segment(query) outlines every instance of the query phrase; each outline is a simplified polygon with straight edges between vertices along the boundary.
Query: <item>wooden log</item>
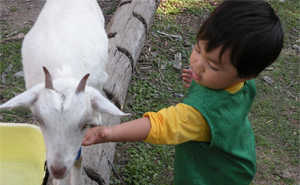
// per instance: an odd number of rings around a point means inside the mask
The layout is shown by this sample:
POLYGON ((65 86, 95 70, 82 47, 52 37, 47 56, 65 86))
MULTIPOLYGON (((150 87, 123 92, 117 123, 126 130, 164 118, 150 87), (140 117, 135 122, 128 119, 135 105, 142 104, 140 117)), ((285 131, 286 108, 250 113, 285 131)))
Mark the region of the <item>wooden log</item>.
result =
POLYGON ((104 87, 104 91, 109 99, 120 109, 122 109, 125 101, 126 96, 132 73, 132 67, 131 63, 129 59, 125 54, 121 52, 116 48, 114 49, 110 49, 109 60, 107 67, 109 76, 108 83, 106 83, 104 87))
MULTIPOLYGON (((109 37, 109 60, 106 71, 110 77, 104 86, 104 91, 107 97, 113 101, 118 108, 122 109, 124 104, 128 88, 132 74, 138 60, 145 41, 146 35, 154 18, 155 12, 159 4, 160 0, 121 0, 119 5, 113 17, 108 25, 106 30, 109 37)), ((113 161, 116 143, 106 143, 87 147, 83 147, 83 164, 85 180, 85 185, 109 184, 110 175, 111 171, 111 167, 107 159, 108 158, 113 161)), ((115 117, 104 115, 102 121, 103 125, 108 126, 112 126, 120 123, 120 119, 115 117)))
MULTIPOLYGON (((123 106, 127 91, 128 85, 124 85, 130 82, 131 75, 126 74, 129 73, 129 68, 127 63, 125 61, 123 67, 126 68, 121 75, 115 73, 115 67, 121 68, 123 66, 117 66, 121 63, 115 59, 118 59, 119 55, 118 51, 125 54, 128 58, 131 64, 131 69, 134 70, 145 41, 147 31, 149 30, 150 26, 153 21, 156 9, 159 3, 159 0, 121 0, 119 6, 107 27, 106 31, 110 38, 109 45, 109 56, 110 60, 106 70, 110 78, 109 79, 104 87, 104 91, 108 97, 114 97, 113 102, 120 108, 124 107, 123 106), (123 76, 122 81, 117 80, 123 76), (119 77, 115 77, 116 74, 119 77)), ((126 60, 124 57, 122 60, 126 60)))
POLYGON ((141 21, 145 26, 147 32, 148 32, 150 28, 153 21, 153 20, 155 13, 154 8, 156 11, 158 4, 158 2, 157 1, 149 0, 144 0, 142 1, 136 1, 136 5, 133 11, 133 15, 141 21), (144 6, 144 5, 146 2, 147 6, 144 6))
MULTIPOLYGON (((111 49, 117 48, 119 51, 123 53, 129 58, 134 69, 135 66, 142 48, 143 47, 143 43, 145 39, 146 33, 145 27, 141 21, 132 15, 133 8, 131 4, 126 4, 120 7, 120 9, 124 11, 118 11, 118 9, 117 8, 117 13, 119 12, 123 14, 117 14, 115 18, 114 16, 112 19, 113 21, 116 20, 116 23, 111 25, 111 27, 108 27, 107 31, 108 35, 114 35, 114 37, 110 38, 109 47, 111 49), (130 11, 131 13, 128 15, 129 14, 125 11, 130 11), (124 13, 126 13, 125 15, 123 16, 124 13)), ((109 67, 107 71, 108 73, 109 71, 109 67)))

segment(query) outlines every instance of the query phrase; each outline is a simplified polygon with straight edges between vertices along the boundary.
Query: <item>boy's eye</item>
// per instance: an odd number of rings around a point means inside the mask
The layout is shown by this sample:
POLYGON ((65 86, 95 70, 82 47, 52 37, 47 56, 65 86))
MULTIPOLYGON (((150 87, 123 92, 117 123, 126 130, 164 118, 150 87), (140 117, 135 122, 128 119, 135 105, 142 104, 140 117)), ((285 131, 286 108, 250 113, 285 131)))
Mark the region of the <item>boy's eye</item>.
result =
POLYGON ((201 54, 200 50, 195 46, 195 49, 197 53, 201 54))
POLYGON ((217 71, 219 70, 213 67, 209 64, 210 68, 215 71, 217 71))

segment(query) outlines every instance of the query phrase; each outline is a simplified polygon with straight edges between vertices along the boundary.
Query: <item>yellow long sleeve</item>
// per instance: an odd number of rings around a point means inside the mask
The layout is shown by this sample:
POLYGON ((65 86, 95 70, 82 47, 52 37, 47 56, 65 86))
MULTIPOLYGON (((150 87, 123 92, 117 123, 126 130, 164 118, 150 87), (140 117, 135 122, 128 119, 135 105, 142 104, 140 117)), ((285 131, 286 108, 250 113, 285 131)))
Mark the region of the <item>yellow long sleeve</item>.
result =
MULTIPOLYGON (((197 141, 210 142, 212 138, 210 128, 204 117, 202 115, 198 110, 188 105, 180 103, 175 106, 163 109, 156 113, 154 112, 148 112, 143 115, 143 117, 149 117, 151 122, 151 128, 147 138, 143 141, 152 144, 167 144, 174 145, 182 143, 189 141, 197 141)), ((244 85, 244 83, 240 83, 226 89, 225 90, 233 94, 241 89, 244 85)))
POLYGON ((145 142, 153 144, 167 144, 174 145, 193 140, 196 141, 200 141, 209 142, 211 139, 211 134, 210 129, 207 123, 201 113, 194 108, 182 103, 180 103, 175 106, 172 106, 168 108, 163 109, 156 113, 152 112, 148 112, 142 117, 149 117, 151 122, 151 129, 145 142))

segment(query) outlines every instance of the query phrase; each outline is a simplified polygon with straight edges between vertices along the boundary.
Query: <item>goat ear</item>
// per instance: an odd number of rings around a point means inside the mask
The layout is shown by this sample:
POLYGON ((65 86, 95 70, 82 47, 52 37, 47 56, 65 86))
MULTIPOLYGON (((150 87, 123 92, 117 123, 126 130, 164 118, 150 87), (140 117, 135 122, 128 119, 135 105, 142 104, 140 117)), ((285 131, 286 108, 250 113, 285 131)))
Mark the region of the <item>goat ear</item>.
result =
POLYGON ((105 113, 113 116, 117 116, 122 118, 129 117, 132 115, 128 113, 124 113, 121 111, 112 103, 107 99, 104 97, 98 92, 96 93, 98 94, 93 94, 93 98, 91 98, 91 104, 94 110, 95 110, 101 113, 105 113))
POLYGON ((13 98, 7 102, 1 105, 0 104, 0 109, 14 108, 19 107, 29 107, 33 105, 37 100, 40 92, 43 88, 43 86, 36 86, 32 88, 31 89, 24 92, 13 98))
POLYGON ((45 75, 45 88, 49 89, 54 90, 53 85, 52 78, 49 72, 46 67, 43 67, 43 68, 45 75))
POLYGON ((86 85, 87 81, 88 78, 90 74, 89 73, 85 75, 81 80, 76 90, 76 92, 77 94, 81 92, 84 92, 85 90, 86 85))

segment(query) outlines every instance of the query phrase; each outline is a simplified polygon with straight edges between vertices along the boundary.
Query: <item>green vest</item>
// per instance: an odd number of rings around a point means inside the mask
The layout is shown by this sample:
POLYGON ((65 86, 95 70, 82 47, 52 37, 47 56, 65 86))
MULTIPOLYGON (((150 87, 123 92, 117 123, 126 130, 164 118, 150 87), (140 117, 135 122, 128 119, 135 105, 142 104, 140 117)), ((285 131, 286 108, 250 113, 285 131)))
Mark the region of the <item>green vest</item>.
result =
POLYGON ((208 123, 211 129, 212 139, 210 143, 204 142, 191 141, 177 145, 175 149, 175 165, 174 184, 191 185, 195 184, 208 185, 248 185, 252 180, 256 172, 256 164, 255 141, 253 130, 247 116, 252 103, 256 94, 256 89, 254 80, 246 81, 244 87, 234 94, 232 94, 224 90, 213 90, 199 85, 194 81, 192 82, 187 96, 182 102, 197 109, 204 117, 208 123))

